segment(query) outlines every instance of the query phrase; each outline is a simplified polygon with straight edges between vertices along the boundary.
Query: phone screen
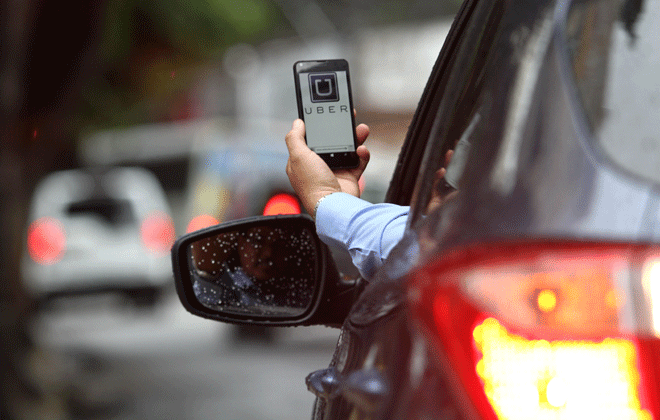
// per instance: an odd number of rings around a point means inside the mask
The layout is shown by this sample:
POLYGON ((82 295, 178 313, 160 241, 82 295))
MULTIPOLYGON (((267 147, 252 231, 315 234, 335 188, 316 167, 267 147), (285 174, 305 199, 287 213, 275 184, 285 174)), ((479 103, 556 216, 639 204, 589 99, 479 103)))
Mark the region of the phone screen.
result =
POLYGON ((345 71, 337 71, 333 72, 312 72, 299 74, 304 117, 306 126, 308 146, 317 153, 346 152, 354 151, 353 131, 346 73, 345 71))
POLYGON ((307 143, 311 150, 320 155, 332 166, 354 167, 357 163, 352 101, 350 90, 350 82, 346 60, 330 60, 314 62, 299 62, 294 66, 298 91, 299 111, 300 116, 305 122, 307 143))

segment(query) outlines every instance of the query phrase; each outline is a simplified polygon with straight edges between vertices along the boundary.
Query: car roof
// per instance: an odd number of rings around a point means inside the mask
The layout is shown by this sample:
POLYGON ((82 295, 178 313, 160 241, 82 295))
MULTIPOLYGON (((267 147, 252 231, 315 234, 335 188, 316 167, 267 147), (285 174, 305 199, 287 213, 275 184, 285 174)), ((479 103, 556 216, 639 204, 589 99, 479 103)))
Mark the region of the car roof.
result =
POLYGON ((143 168, 137 167, 105 167, 103 168, 80 168, 53 172, 42 179, 38 184, 33 193, 30 212, 33 218, 56 213, 66 206, 72 203, 93 198, 111 198, 124 200, 134 205, 139 213, 157 209, 170 213, 165 197, 164 192, 155 175, 143 168))

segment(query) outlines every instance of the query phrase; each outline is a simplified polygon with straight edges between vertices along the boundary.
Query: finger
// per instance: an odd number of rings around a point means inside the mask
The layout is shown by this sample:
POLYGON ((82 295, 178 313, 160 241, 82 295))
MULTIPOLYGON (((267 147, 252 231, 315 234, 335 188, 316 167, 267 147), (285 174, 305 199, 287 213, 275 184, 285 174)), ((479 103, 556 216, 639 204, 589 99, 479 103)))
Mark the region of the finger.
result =
POLYGON ((446 167, 450 164, 454 151, 452 150, 448 150, 445 157, 445 167, 446 167))
POLYGON ((370 153, 366 146, 360 145, 356 150, 357 155, 358 153, 359 160, 359 164, 357 170, 358 170, 358 174, 357 179, 363 173, 370 159, 370 153))
POLYGON ((293 121, 292 129, 285 135, 285 141, 290 154, 292 154, 298 151, 302 148, 308 148, 305 141, 305 127, 304 123, 301 119, 297 119, 293 121))
POLYGON ((356 132, 358 144, 358 146, 364 144, 370 132, 370 131, 369 127, 365 124, 359 124, 356 128, 356 132))
POLYGON ((435 183, 437 184, 445 177, 447 170, 446 172, 446 168, 442 167, 436 171, 436 178, 435 183))
POLYGON ((435 173, 435 177, 433 185, 434 185, 434 193, 436 192, 440 185, 441 180, 443 179, 446 173, 446 169, 444 167, 440 167, 435 173))

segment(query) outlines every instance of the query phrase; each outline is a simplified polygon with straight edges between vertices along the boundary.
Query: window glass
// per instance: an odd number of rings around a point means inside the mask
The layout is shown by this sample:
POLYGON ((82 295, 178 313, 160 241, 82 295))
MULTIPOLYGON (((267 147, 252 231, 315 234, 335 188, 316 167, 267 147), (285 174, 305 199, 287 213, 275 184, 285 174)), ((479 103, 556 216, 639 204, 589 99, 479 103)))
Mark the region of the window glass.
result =
POLYGON ((486 71, 486 63, 491 55, 500 30, 504 6, 503 2, 479 2, 473 12, 461 35, 461 41, 449 67, 446 89, 442 92, 444 104, 441 104, 434 126, 430 133, 429 146, 426 151, 413 198, 413 225, 421 220, 420 216, 427 214, 456 194, 455 190, 460 187, 461 173, 482 119, 480 110, 484 83, 488 75, 486 71))
POLYGON ((660 0, 593 0, 573 4, 568 14, 565 29, 568 51, 579 97, 583 106, 588 122, 600 146, 611 160, 626 170, 660 183, 660 61, 657 56, 660 43, 660 0))

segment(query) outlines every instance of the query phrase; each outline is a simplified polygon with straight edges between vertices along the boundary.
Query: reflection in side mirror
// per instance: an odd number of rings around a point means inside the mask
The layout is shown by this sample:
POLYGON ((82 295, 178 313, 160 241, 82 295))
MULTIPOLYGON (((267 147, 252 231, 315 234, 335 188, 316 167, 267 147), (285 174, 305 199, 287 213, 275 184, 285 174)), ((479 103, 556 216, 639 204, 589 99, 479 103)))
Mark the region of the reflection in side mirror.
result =
POLYGON ((327 249, 316 236, 314 223, 310 217, 305 215, 263 216, 225 223, 200 231, 189 234, 176 241, 172 251, 173 265, 179 297, 186 308, 193 314, 226 322, 276 325, 301 325, 313 315, 318 306, 328 272, 331 276, 333 285, 337 280, 335 266, 327 267, 331 261, 327 249))
POLYGON ((317 251, 310 231, 299 227, 257 225, 245 229, 239 228, 191 242, 188 248, 188 255, 193 284, 193 290, 199 303, 210 309, 224 312, 257 316, 297 317, 304 313, 312 304, 317 256, 317 251))

